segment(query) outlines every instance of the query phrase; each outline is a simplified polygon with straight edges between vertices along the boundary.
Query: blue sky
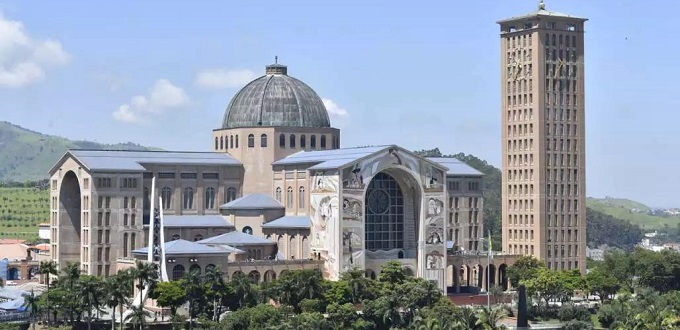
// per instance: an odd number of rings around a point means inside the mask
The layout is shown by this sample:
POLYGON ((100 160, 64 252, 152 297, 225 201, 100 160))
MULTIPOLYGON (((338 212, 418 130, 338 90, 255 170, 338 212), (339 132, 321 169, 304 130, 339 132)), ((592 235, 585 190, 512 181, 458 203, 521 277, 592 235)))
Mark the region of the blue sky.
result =
MULTIPOLYGON (((296 1, 281 2, 229 1, 0 1, 0 118, 43 133, 102 142, 130 141, 169 149, 210 150, 212 129, 220 127, 224 110, 233 94, 250 78, 261 74, 276 54, 289 68, 289 74, 310 84, 332 107, 332 124, 342 129, 343 146, 393 143, 412 149, 439 147, 444 153, 469 152, 500 166, 499 30, 495 21, 535 10, 538 1, 296 1)), ((590 18, 586 26, 587 195, 627 197, 655 206, 680 206, 680 188, 678 123, 680 102, 674 77, 679 76, 676 3, 669 0, 654 1, 651 5, 641 1, 547 0, 547 9, 590 18)))

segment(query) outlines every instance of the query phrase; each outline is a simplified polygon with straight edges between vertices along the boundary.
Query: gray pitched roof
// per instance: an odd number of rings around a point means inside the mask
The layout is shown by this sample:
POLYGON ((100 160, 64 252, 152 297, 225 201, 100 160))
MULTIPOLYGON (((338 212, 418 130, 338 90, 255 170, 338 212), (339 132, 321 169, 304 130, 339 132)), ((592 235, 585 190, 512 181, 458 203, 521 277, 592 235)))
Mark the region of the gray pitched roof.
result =
POLYGON ((71 155, 87 169, 97 171, 126 171, 137 172, 146 170, 143 164, 171 164, 202 165, 216 165, 239 166, 242 164, 227 153, 207 152, 156 151, 123 151, 101 150, 91 150, 74 149, 68 150, 65 155, 50 171, 52 174, 60 164, 64 157, 71 155))
MULTIPOLYGON (((229 253, 228 251, 205 245, 181 239, 173 240, 174 241, 165 242, 165 255, 183 255, 190 254, 194 255, 207 254, 225 254, 229 253)), ((144 247, 139 249, 133 250, 132 253, 139 255, 148 253, 148 247, 144 247)))
POLYGON ((165 215, 163 219, 164 227, 169 228, 174 228, 178 227, 185 228, 208 227, 228 228, 232 228, 235 226, 229 222, 226 217, 219 215, 165 215))
POLYGON ((227 245, 235 247, 250 245, 275 244, 275 242, 270 241, 266 239, 258 237, 238 231, 233 231, 228 233, 213 237, 201 240, 197 242, 198 244, 217 245, 227 245))
POLYGON ((258 193, 255 193, 246 195, 221 206, 220 207, 221 210, 248 210, 271 209, 280 209, 284 208, 282 204, 270 196, 266 194, 258 193))
POLYGON ((521 20, 529 18, 532 18, 540 16, 558 17, 565 18, 570 18, 585 21, 587 21, 587 19, 566 14, 558 12, 546 10, 545 5, 541 3, 539 6, 538 10, 529 13, 524 15, 512 17, 507 19, 500 20, 496 23, 503 23, 517 20, 521 20))
POLYGON ((317 164, 315 167, 328 169, 341 167, 341 166, 391 147, 392 146, 387 145, 383 146, 359 147, 327 150, 301 151, 274 162, 273 165, 307 164, 317 164))
POLYGON ((427 159, 434 162, 438 163, 448 168, 447 176, 455 175, 456 176, 483 176, 483 173, 475 169, 463 162, 455 158, 441 157, 428 157, 427 159))
POLYGON ((308 216, 286 216, 279 218, 269 222, 262 225, 262 228, 287 228, 294 229, 303 228, 301 229, 307 228, 307 229, 311 227, 311 218, 308 216))

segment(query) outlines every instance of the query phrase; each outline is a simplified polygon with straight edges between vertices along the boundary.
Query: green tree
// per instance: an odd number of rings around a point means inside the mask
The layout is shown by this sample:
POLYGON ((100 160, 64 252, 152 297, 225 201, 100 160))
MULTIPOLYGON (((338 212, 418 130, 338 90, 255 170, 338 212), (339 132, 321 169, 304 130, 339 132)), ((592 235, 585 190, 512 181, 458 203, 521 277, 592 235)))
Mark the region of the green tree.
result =
POLYGON ((126 317, 124 321, 126 322, 130 322, 134 325, 139 325, 139 330, 143 330, 146 323, 146 318, 150 317, 151 314, 142 307, 138 306, 131 305, 129 309, 130 313, 126 317))
POLYGON ((40 311, 40 306, 39 302, 40 300, 39 296, 36 296, 32 290, 29 294, 24 294, 24 300, 23 307, 27 309, 29 312, 30 317, 33 329, 35 330, 35 325, 36 321, 35 318, 40 311))
POLYGON ((193 319, 197 312, 195 308, 195 304, 197 300, 204 292, 204 288, 200 274, 200 270, 192 270, 187 273, 184 276, 181 284, 184 288, 187 299, 189 303, 189 328, 193 330, 193 319))
POLYGON ((123 318, 123 306, 129 305, 129 299, 133 293, 132 285, 126 277, 124 271, 119 271, 119 273, 113 276, 110 276, 105 279, 104 286, 106 294, 106 303, 112 310, 112 329, 115 329, 115 317, 116 309, 119 308, 120 318, 120 330, 123 330, 124 325, 123 318))
POLYGON ((359 303, 365 299, 372 298, 372 293, 370 287, 371 281, 367 278, 362 270, 358 268, 355 268, 351 270, 341 274, 340 281, 346 283, 349 290, 352 303, 356 304, 359 303))
POLYGON ((233 275, 229 285, 232 286, 234 293, 238 300, 238 304, 240 308, 246 306, 250 306, 255 300, 256 295, 253 286, 253 281, 242 273, 238 273, 233 275))
POLYGON ((498 308, 493 308, 491 309, 487 308, 483 308, 480 314, 480 320, 484 327, 489 330, 503 330, 508 328, 502 324, 499 325, 500 321, 506 316, 505 310, 498 308))
POLYGON ((169 282, 162 282, 158 283, 154 290, 155 292, 156 300, 159 306, 170 309, 171 314, 173 318, 177 315, 177 309, 183 304, 187 301, 187 295, 184 288, 182 286, 182 281, 173 281, 169 282))
POLYGON ((223 274, 219 267, 213 267, 206 270, 205 278, 205 282, 207 289, 207 295, 212 298, 213 304, 213 312, 212 321, 218 321, 218 318, 221 313, 222 306, 222 302, 227 291, 226 286, 226 282, 224 281, 223 274))
POLYGON ((99 311, 103 297, 103 285, 101 279, 98 277, 87 275, 85 275, 80 278, 79 284, 80 294, 80 301, 82 305, 87 307, 86 311, 87 315, 87 322, 88 330, 92 329, 91 328, 93 310, 99 311))
POLYGON ((549 270, 545 268, 540 268, 537 272, 535 278, 519 282, 525 285, 529 295, 538 297, 538 299, 545 302, 546 309, 549 308, 549 302, 558 298, 564 293, 564 283, 562 282, 562 278, 558 272, 549 270))
POLYGON ((530 280, 535 277, 539 269, 545 268, 545 263, 532 256, 520 256, 513 265, 507 268, 507 277, 514 287, 515 286, 521 285, 522 281, 530 280))
POLYGON ((60 280, 67 290, 67 296, 64 301, 66 304, 70 318, 69 321, 73 325, 75 321, 75 314, 79 307, 78 305, 79 299, 77 299, 78 290, 76 290, 80 276, 80 267, 79 263, 71 263, 69 262, 63 270, 60 280))
POLYGON ((139 309, 143 310, 146 299, 145 293, 145 289, 147 286, 151 288, 158 278, 158 266, 154 263, 149 263, 137 260, 131 274, 132 278, 137 282, 137 287, 139 291, 140 300, 139 301, 139 309))
POLYGON ((589 292, 598 296, 602 304, 603 302, 610 299, 612 295, 616 294, 621 287, 621 286, 617 279, 613 276, 609 274, 604 272, 601 268, 595 268, 590 270, 586 277, 586 284, 589 292))
MULTIPOLYGON (((44 276, 45 281, 48 293, 51 287, 51 276, 56 276, 58 273, 57 266, 56 262, 52 261, 42 261, 39 265, 38 273, 44 276)), ((49 296, 45 295, 46 302, 45 306, 46 306, 47 319, 48 325, 50 322, 50 309, 49 296)))

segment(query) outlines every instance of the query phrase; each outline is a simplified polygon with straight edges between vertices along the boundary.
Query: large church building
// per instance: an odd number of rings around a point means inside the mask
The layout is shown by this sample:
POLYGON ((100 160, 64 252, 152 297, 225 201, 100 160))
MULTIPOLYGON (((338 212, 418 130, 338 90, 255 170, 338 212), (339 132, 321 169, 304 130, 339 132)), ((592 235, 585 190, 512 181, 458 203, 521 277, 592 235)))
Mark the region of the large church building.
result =
POLYGON ((305 83, 288 75, 286 65, 274 64, 266 67, 266 74, 249 83, 236 94, 228 105, 220 127, 213 131, 208 152, 69 150, 51 169, 51 256, 62 267, 69 262, 79 262, 84 274, 108 276, 140 259, 146 260, 150 219, 154 217, 151 200, 164 214, 165 264, 169 279, 177 279, 192 268, 202 271, 217 266, 229 276, 241 272, 258 281, 272 280, 291 269, 317 268, 330 280, 338 279, 342 272, 357 267, 371 277, 379 275, 381 265, 390 260, 399 260, 407 273, 437 281, 442 291, 448 286, 487 282, 486 275, 498 284, 504 280, 495 268, 483 266, 483 260, 467 265, 455 260, 455 255, 470 255, 482 249, 483 225, 482 173, 457 160, 449 158, 424 158, 396 145, 341 148, 340 130, 332 127, 328 113, 320 97, 305 83), (155 193, 151 191, 155 177, 155 193))

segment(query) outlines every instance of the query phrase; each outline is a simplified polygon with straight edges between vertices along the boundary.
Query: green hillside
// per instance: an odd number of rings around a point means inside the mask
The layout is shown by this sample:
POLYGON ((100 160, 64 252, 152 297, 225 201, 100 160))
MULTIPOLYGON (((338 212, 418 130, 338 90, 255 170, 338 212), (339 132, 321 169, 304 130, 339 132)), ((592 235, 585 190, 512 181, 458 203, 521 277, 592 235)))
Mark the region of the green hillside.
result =
POLYGON ((644 204, 628 199, 607 197, 603 198, 594 198, 590 197, 588 202, 596 202, 600 204, 605 204, 609 206, 622 208, 633 211, 640 212, 647 212, 651 211, 651 208, 644 204))
POLYGON ((47 189, 42 188, 4 187, 0 187, 0 238, 18 238, 30 240, 35 240, 38 236, 38 224, 43 223, 49 223, 49 193, 47 189))
POLYGON ((48 177, 47 172, 65 152, 68 149, 98 149, 121 150, 153 150, 135 143, 102 144, 88 141, 73 141, 65 138, 38 133, 7 122, 0 121, 0 182, 14 181, 18 182, 42 180, 48 177))
POLYGON ((645 231, 661 229, 667 226, 672 228, 676 228, 680 222, 680 217, 676 216, 660 216, 649 214, 650 208, 640 203, 624 199, 617 199, 607 198, 603 199, 593 198, 587 198, 587 207, 604 214, 609 215, 615 218, 626 220, 632 224, 637 225, 645 231))

